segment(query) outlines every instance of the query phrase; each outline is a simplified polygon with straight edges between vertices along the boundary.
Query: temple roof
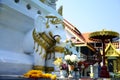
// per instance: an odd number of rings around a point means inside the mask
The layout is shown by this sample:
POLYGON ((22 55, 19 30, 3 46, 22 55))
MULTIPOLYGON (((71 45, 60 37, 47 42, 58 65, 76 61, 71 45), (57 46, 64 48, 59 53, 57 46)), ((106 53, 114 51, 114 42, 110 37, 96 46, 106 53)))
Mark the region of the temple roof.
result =
MULTIPOLYGON (((77 38, 76 42, 80 42, 84 43, 85 41, 84 37, 83 36, 79 30, 74 26, 66 20, 64 18, 63 22, 65 26, 65 29, 70 33, 75 36, 74 37, 76 39, 77 38)), ((73 39, 73 37, 71 38, 73 39)))
MULTIPOLYGON (((75 45, 76 46, 81 46, 81 48, 85 50, 83 50, 84 52, 82 53, 85 53, 87 55, 86 51, 88 51, 92 53, 93 55, 96 50, 92 45, 86 42, 86 39, 80 31, 74 26, 66 20, 64 18, 63 22, 65 26, 65 29, 74 36, 70 38, 72 39, 71 40, 75 45)), ((88 38, 88 37, 87 36, 87 38, 88 38)))
POLYGON ((83 37, 84 37, 86 42, 88 42, 89 43, 94 41, 89 40, 89 36, 90 32, 85 32, 87 33, 82 33, 83 37))
MULTIPOLYGON (((115 41, 115 42, 110 43, 113 45, 114 45, 115 48, 118 49, 120 48, 119 42, 120 43, 119 41, 115 41)), ((109 43, 104 44, 107 46, 108 46, 109 43)))
POLYGON ((109 57, 120 57, 120 52, 117 51, 114 45, 110 42, 107 46, 105 50, 106 55, 104 56, 109 57))

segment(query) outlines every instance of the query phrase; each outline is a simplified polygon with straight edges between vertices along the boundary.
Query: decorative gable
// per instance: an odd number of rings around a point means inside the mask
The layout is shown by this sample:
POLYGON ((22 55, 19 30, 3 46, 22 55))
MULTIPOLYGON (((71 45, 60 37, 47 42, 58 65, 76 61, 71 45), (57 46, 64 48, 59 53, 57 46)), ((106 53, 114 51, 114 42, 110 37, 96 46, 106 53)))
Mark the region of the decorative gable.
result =
POLYGON ((112 45, 111 41, 106 48, 105 51, 106 55, 104 56, 109 57, 120 57, 120 54, 119 53, 114 46, 115 45, 112 45))

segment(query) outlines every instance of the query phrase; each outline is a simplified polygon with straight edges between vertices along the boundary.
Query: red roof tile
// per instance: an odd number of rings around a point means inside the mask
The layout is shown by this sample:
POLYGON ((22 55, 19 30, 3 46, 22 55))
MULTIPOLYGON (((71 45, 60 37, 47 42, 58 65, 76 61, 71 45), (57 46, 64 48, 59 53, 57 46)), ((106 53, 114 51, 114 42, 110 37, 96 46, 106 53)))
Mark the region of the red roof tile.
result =
POLYGON ((89 43, 94 41, 89 40, 89 36, 90 32, 85 32, 87 33, 82 33, 83 37, 85 38, 86 42, 87 42, 89 43))

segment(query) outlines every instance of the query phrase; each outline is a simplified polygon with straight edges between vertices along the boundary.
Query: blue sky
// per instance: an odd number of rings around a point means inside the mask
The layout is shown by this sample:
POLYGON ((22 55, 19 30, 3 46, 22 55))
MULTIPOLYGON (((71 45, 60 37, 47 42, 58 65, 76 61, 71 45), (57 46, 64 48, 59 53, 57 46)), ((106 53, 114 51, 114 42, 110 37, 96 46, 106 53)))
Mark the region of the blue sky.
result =
POLYGON ((78 28, 81 33, 88 32, 90 32, 99 31, 103 29, 115 31, 119 33, 120 33, 120 0, 58 0, 57 5, 57 10, 62 4, 63 6, 63 17, 76 27, 78 28))

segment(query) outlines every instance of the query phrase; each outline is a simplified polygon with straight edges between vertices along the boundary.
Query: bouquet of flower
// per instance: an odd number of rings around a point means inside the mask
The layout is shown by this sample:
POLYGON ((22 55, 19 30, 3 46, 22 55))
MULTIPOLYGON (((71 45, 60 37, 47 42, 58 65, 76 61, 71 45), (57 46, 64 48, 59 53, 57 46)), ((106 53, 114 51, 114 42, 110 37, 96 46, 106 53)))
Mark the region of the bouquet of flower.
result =
POLYGON ((77 61, 78 63, 78 57, 76 55, 72 54, 73 55, 66 55, 65 58, 66 62, 70 65, 74 65, 77 61))
POLYGON ((73 55, 67 55, 66 54, 65 59, 68 64, 68 67, 69 73, 68 77, 73 77, 72 74, 72 73, 75 68, 75 66, 78 61, 78 57, 76 55, 72 54, 73 55))
POLYGON ((62 58, 56 58, 55 62, 54 60, 54 65, 58 66, 59 68, 61 66, 62 62, 62 58))
POLYGON ((61 70, 67 70, 68 68, 67 64, 64 62, 63 62, 60 67, 61 70))
POLYGON ((58 66, 60 69, 61 70, 66 70, 67 68, 67 64, 61 59, 63 58, 58 58, 54 61, 54 65, 58 66))

